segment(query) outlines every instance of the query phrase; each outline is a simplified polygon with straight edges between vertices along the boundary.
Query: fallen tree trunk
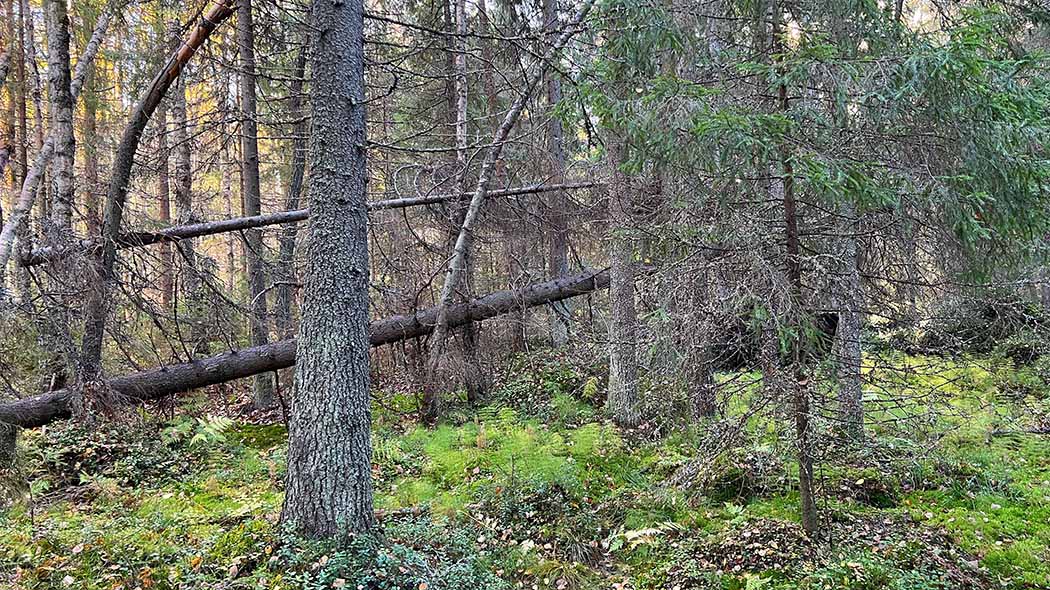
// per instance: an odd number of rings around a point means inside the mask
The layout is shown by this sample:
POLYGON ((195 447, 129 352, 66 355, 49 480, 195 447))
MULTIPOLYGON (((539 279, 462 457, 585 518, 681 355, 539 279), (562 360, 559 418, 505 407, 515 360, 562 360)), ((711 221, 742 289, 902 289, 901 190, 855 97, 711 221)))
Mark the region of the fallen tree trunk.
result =
MULTIPOLYGON (((261 346, 238 350, 191 362, 163 367, 110 379, 105 383, 109 388, 132 401, 143 401, 293 366, 296 354, 296 340, 290 339, 261 346)), ((491 318, 522 307, 534 307, 607 288, 609 280, 608 270, 587 272, 529 286, 522 289, 494 292, 469 302, 448 307, 446 317, 450 327, 491 318)), ((29 428, 41 426, 70 416, 70 402, 74 391, 65 389, 22 399, 0 405, 0 423, 29 428)), ((434 307, 409 315, 398 315, 370 322, 370 342, 373 347, 429 334, 438 320, 439 308, 434 307)))
MULTIPOLYGON (((304 208, 277 213, 174 226, 151 232, 131 232, 119 234, 115 242, 118 249, 142 247, 159 243, 172 242, 204 236, 269 226, 303 222, 309 217, 309 210, 304 208)), ((102 246, 98 240, 81 240, 71 245, 58 249, 48 247, 35 249, 29 254, 17 259, 17 263, 24 267, 33 266, 68 257, 81 252, 93 255, 100 253, 102 246)), ((368 203, 369 210, 397 209, 445 202, 459 195, 451 194, 440 194, 425 196, 381 200, 368 203)), ((553 185, 531 185, 517 188, 489 191, 488 198, 504 197, 588 188, 595 186, 593 182, 553 185)))

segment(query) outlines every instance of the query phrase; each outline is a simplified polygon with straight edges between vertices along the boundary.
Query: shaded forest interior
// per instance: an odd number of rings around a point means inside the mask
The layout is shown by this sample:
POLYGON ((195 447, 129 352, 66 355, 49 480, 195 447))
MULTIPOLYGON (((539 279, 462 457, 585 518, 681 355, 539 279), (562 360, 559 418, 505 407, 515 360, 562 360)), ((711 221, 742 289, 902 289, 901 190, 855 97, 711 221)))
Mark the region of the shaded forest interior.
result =
POLYGON ((260 588, 654 590, 1050 588, 1050 8, 1042 0, 427 0, 198 0, 0 0, 0 587, 114 589, 260 588))

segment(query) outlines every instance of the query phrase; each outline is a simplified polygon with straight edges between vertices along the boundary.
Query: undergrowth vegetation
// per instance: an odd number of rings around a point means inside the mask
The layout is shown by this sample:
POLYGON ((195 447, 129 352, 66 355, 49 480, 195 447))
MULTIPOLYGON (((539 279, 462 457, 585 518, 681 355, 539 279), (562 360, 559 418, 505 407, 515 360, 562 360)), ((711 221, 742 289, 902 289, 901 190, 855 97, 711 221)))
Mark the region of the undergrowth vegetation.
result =
POLYGON ((143 412, 128 422, 85 428, 67 424, 24 433, 18 466, 5 476, 6 507, 0 514, 0 585, 29 589, 324 588, 619 589, 925 589, 1050 587, 1050 442, 1038 434, 1046 414, 1046 364, 1041 360, 1021 365, 1002 355, 958 361, 890 354, 869 360, 882 386, 870 390, 870 437, 861 448, 829 450, 818 475, 829 540, 808 540, 797 521, 797 472, 781 434, 759 421, 730 416, 688 428, 657 432, 652 423, 627 432, 601 420, 601 376, 552 357, 523 359, 499 385, 485 406, 453 412, 455 419, 430 430, 410 419, 414 400, 406 395, 375 407, 374 464, 380 532, 337 547, 303 542, 283 533, 278 520, 284 476, 284 426, 243 424, 219 416, 164 419, 143 412), (919 391, 944 401, 942 410, 921 421, 930 401, 914 402, 919 391))

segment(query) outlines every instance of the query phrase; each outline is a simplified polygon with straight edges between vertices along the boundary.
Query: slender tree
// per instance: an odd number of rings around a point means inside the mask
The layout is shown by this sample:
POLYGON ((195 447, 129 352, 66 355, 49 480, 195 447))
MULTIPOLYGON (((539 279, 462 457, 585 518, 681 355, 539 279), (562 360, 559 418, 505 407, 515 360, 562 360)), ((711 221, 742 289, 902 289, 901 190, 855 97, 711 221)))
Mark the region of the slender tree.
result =
MULTIPOLYGON (((237 34, 240 74, 242 177, 243 202, 245 215, 259 215, 261 211, 261 191, 259 159, 256 86, 255 38, 251 0, 245 0, 237 4, 237 34)), ((253 345, 264 345, 268 340, 268 314, 264 244, 261 230, 252 229, 245 232, 245 255, 247 264, 250 308, 249 324, 250 340, 253 345)), ((272 378, 268 373, 254 377, 254 406, 258 409, 268 408, 274 404, 274 391, 272 378)))

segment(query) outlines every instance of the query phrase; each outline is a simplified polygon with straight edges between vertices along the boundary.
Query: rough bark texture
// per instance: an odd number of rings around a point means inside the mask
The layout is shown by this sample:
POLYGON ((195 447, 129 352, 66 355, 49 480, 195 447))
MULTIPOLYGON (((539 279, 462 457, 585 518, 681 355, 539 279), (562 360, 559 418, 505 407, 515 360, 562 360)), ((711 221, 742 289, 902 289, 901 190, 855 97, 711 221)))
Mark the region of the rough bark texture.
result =
MULTIPOLYGON (((245 216, 256 216, 261 214, 261 189, 259 165, 254 36, 251 0, 244 0, 238 3, 237 16, 237 37, 240 73, 241 109, 242 187, 245 216)), ((257 229, 250 229, 245 232, 245 249, 248 277, 250 315, 249 320, 250 343, 256 346, 265 344, 268 340, 268 316, 266 267, 263 259, 264 247, 262 232, 257 229)), ((272 377, 262 373, 254 379, 254 404, 257 409, 269 408, 274 402, 274 390, 272 377)))
POLYGON ((48 54, 48 73, 51 125, 50 133, 54 136, 54 154, 52 164, 53 205, 51 221, 57 231, 65 238, 72 232, 72 211, 75 194, 74 173, 75 142, 73 117, 74 101, 71 89, 70 56, 69 50, 70 42, 69 22, 65 0, 48 0, 46 4, 47 14, 48 54))
POLYGON ((619 167, 623 158, 622 146, 614 144, 609 151, 609 159, 613 166, 611 186, 612 190, 608 198, 610 223, 608 241, 608 249, 610 265, 609 326, 609 378, 606 405, 606 412, 619 426, 630 427, 636 426, 640 419, 637 379, 638 368, 636 347, 637 329, 637 318, 634 285, 634 249, 629 230, 633 186, 631 180, 619 167))
MULTIPOLYGON (((111 379, 106 382, 106 387, 131 400, 144 401, 246 377, 262 372, 270 372, 289 367, 296 363, 297 341, 292 339, 257 347, 234 351, 187 363, 163 367, 111 379)), ((607 288, 609 284, 609 272, 604 270, 586 272, 528 286, 523 289, 494 292, 467 303, 452 306, 447 312, 448 323, 453 327, 468 322, 478 322, 504 314, 521 307, 533 307, 607 288)), ((70 416, 69 402, 73 392, 67 389, 0 404, 0 423, 29 428, 41 426, 70 416)), ((413 314, 399 315, 371 322, 369 326, 369 342, 371 346, 380 346, 427 335, 434 329, 440 309, 433 307, 413 314)))
POLYGON ((296 366, 297 392, 291 402, 286 494, 281 521, 306 537, 334 539, 371 528, 375 524, 371 475, 369 335, 368 331, 369 293, 365 147, 366 137, 362 0, 335 2, 319 0, 313 4, 312 19, 317 30, 312 54, 311 117, 314 127, 310 143, 311 174, 308 184, 308 200, 315 215, 311 218, 304 273, 304 287, 296 366))

